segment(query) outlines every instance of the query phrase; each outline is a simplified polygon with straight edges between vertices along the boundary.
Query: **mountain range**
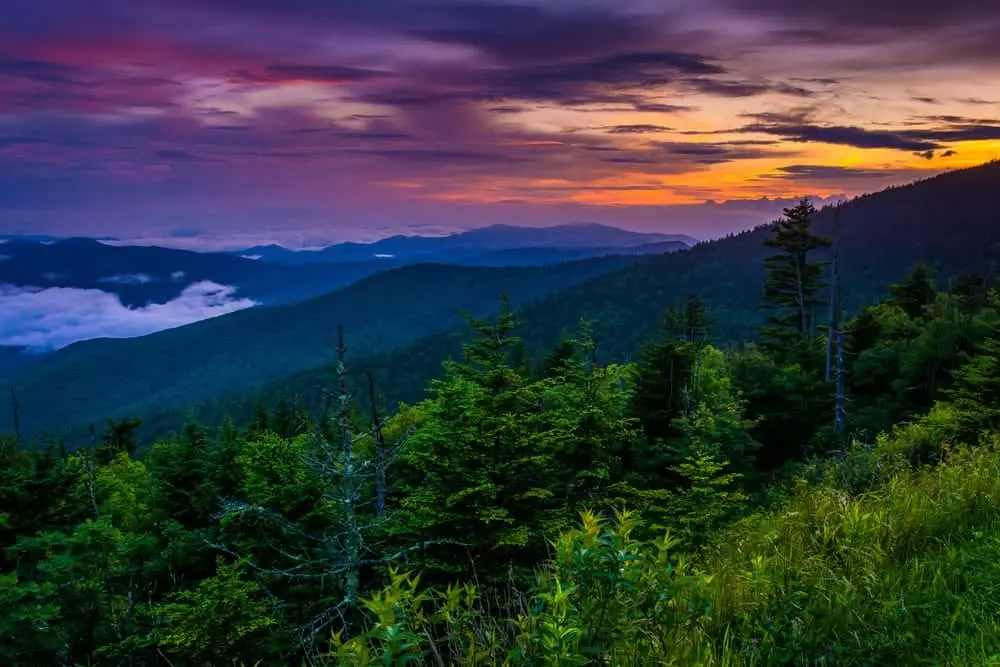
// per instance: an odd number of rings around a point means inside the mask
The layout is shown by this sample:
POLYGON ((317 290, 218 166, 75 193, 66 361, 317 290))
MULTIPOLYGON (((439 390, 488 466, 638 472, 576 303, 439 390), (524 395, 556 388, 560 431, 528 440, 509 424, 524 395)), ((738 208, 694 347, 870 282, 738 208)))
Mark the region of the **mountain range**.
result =
POLYGON ((698 242, 689 236, 634 232, 604 225, 589 223, 536 228, 507 225, 495 225, 445 236, 393 236, 371 243, 343 243, 312 250, 291 250, 278 245, 258 246, 232 252, 237 256, 252 257, 269 262, 300 264, 323 262, 363 262, 379 259, 410 263, 419 262, 488 266, 533 265, 574 260, 613 254, 653 254, 685 249, 698 242))
POLYGON ((205 253, 150 246, 111 245, 94 239, 82 238, 61 239, 56 241, 13 238, 0 245, 0 283, 24 287, 92 289, 116 294, 125 306, 134 307, 167 302, 177 298, 190 285, 206 281, 234 287, 240 296, 267 304, 289 303, 326 293, 387 268, 378 262, 286 266, 259 262, 219 253, 205 253))
POLYGON ((547 266, 599 257, 659 254, 687 248, 692 238, 643 234, 595 224, 544 228, 498 226, 441 237, 395 237, 371 244, 343 244, 312 253, 272 248, 274 256, 309 257, 305 260, 270 261, 257 255, 197 252, 152 246, 124 245, 119 241, 82 238, 8 237, 0 239, 0 346, 9 346, 0 356, 0 376, 39 360, 36 356, 28 357, 12 346, 27 346, 35 353, 56 349, 77 341, 103 337, 121 338, 138 336, 256 306, 286 305, 326 294, 378 273, 419 263, 488 267, 547 266), (372 250, 398 250, 398 256, 372 250))
MULTIPOLYGON (((582 318, 592 320, 603 361, 634 358, 643 341, 656 334, 664 309, 697 294, 712 307, 714 337, 722 340, 751 338, 763 317, 756 306, 761 297, 768 225, 678 252, 635 258, 614 257, 529 269, 415 265, 385 272, 318 299, 281 308, 254 309, 146 337, 123 341, 93 341, 73 346, 13 375, 27 430, 75 428, 104 418, 139 415, 156 428, 176 426, 183 416, 207 407, 244 415, 259 395, 270 401, 285 397, 307 405, 329 380, 330 342, 337 324, 345 324, 354 370, 372 372, 388 400, 417 400, 443 360, 458 353, 468 333, 455 312, 464 307, 481 316, 494 312, 506 287, 524 322, 520 330, 529 354, 536 357, 563 336, 577 329, 582 318)), ((968 269, 992 274, 1000 257, 1000 161, 854 199, 842 207, 842 268, 846 303, 851 310, 876 300, 920 261, 928 263, 942 286, 968 269)), ((834 208, 825 208, 817 215, 816 231, 833 237, 836 225, 834 208)), ((0 412, 0 429, 10 420, 0 412)))

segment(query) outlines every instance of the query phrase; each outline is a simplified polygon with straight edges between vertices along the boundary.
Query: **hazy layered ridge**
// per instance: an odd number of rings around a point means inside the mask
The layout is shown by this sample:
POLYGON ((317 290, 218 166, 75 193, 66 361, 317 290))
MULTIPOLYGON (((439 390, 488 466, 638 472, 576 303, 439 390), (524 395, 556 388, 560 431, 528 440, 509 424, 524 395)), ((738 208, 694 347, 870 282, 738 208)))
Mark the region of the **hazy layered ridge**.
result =
MULTIPOLYGON (((546 267, 476 268, 435 265, 418 265, 390 270, 323 297, 286 306, 256 308, 136 339, 87 341, 56 352, 12 380, 21 399, 23 428, 27 431, 57 430, 84 420, 101 420, 112 414, 146 414, 250 387, 329 361, 337 324, 343 323, 351 332, 352 350, 368 353, 391 349, 460 323, 459 309, 485 316, 497 307, 500 293, 506 291, 516 305, 633 263, 633 258, 609 257, 546 267)), ((7 424, 9 414, 0 418, 0 428, 7 424)))

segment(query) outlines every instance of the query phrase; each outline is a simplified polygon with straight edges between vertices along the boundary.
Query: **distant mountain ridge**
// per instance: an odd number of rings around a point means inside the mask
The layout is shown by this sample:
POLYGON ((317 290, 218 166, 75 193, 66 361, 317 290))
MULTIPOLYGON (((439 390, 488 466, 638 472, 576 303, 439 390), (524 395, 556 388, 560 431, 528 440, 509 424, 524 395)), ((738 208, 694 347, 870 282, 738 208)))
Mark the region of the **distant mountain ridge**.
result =
POLYGON ((267 304, 288 303, 321 295, 388 268, 378 262, 291 266, 262 263, 221 253, 205 253, 152 246, 110 245, 91 238, 67 238, 54 241, 19 238, 12 238, 0 245, 0 283, 23 287, 95 289, 116 294, 125 306, 139 307, 152 303, 164 303, 178 297, 187 286, 204 280, 235 287, 239 296, 267 304))
MULTIPOLYGON (((526 227, 510 225, 495 225, 444 236, 397 235, 369 243, 350 242, 337 244, 316 250, 292 250, 276 244, 258 246, 230 252, 237 256, 258 258, 263 261, 295 264, 323 262, 365 261, 391 258, 402 261, 417 261, 487 265, 491 261, 502 261, 502 257, 517 257, 516 248, 544 256, 540 249, 550 250, 553 261, 566 261, 564 257, 576 259, 612 254, 652 254, 638 249, 655 245, 660 253, 683 249, 695 244, 697 240, 685 235, 635 232, 601 224, 587 223, 544 227, 526 227), (489 257, 492 252, 499 252, 494 258, 489 257)), ((528 260, 517 260, 520 265, 528 260)))

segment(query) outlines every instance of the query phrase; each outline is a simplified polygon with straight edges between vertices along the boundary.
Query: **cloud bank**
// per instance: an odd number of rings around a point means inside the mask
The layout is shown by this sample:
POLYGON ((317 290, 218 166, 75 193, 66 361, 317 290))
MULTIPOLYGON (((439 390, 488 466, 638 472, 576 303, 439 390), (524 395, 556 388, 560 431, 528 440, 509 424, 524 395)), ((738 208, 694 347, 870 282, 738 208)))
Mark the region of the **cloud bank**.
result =
POLYGON ((96 338, 124 338, 140 336, 245 309, 257 305, 253 300, 235 297, 235 288, 207 281, 189 285, 178 298, 163 304, 154 304, 139 308, 126 308, 115 295, 103 291, 71 288, 28 288, 0 284, 0 345, 27 348, 38 353, 58 349, 79 341, 96 338))

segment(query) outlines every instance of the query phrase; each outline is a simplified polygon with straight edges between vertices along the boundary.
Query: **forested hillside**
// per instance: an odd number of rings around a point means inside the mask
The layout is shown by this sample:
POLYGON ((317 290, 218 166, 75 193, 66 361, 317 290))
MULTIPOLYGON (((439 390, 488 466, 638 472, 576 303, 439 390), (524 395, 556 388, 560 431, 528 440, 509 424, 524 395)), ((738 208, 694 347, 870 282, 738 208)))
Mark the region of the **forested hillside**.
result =
MULTIPOLYGON (((764 316, 758 306, 762 294, 768 225, 751 231, 702 244, 689 251, 665 255, 574 286, 525 306, 520 312, 526 355, 537 362, 563 337, 575 331, 583 319, 591 321, 598 346, 598 358, 608 363, 635 359, 643 341, 654 335, 667 308, 680 306, 687 297, 697 296, 711 308, 713 340, 722 345, 755 337, 764 316)), ((839 209, 844 308, 851 313, 886 296, 890 285, 922 261, 941 286, 953 285, 964 274, 976 272, 985 277, 995 276, 1000 255, 1000 201, 994 193, 1000 190, 1000 161, 972 169, 952 172, 928 180, 855 199, 839 209)), ((355 366, 373 374, 389 402, 420 400, 428 381, 437 374, 441 361, 459 356, 467 331, 459 327, 418 341, 399 350, 388 350, 357 361, 355 366)), ((300 372, 256 390, 176 412, 145 415, 155 433, 179 426, 188 413, 209 420, 227 414, 246 419, 262 396, 272 407, 281 401, 314 407, 330 368, 324 367, 300 372)), ((834 208, 820 210, 814 223, 819 234, 834 238, 838 232, 834 208)), ((827 258, 831 249, 820 249, 819 255, 827 258)), ((344 319, 349 332, 356 323, 344 319)), ((354 348, 357 354, 367 356, 368 351, 354 348)))
MULTIPOLYGON (((542 267, 470 268, 439 265, 415 265, 381 273, 336 292, 311 300, 275 308, 256 308, 135 339, 86 341, 53 353, 10 381, 18 396, 24 433, 59 432, 71 426, 101 423, 108 418, 148 414, 259 385, 303 369, 328 363, 331 358, 330 342, 338 322, 352 322, 353 349, 375 352, 395 348, 459 324, 462 308, 480 316, 495 311, 499 294, 506 290, 517 304, 634 263, 636 258, 606 257, 578 262, 542 267)), ((12 427, 12 413, 0 410, 0 429, 12 427)))
POLYGON ((698 296, 662 313, 658 330, 630 363, 603 362, 591 330, 584 324, 533 362, 524 353, 520 316, 506 299, 496 317, 468 319, 471 336, 457 360, 445 362, 420 403, 395 409, 376 398, 384 388, 352 364, 350 333, 334 326, 336 365, 327 372, 325 398, 313 413, 287 403, 211 429, 193 422, 143 453, 136 420, 114 420, 83 450, 23 448, 16 432, 0 441, 0 658, 7 664, 176 665, 262 664, 395 665, 987 665, 1000 661, 1000 541, 1000 293, 991 277, 970 272, 942 285, 920 264, 897 276, 882 301, 847 311, 849 244, 824 235, 812 205, 805 201, 769 228, 738 238, 759 241, 758 342, 713 346, 713 313, 698 296), (374 393, 373 405, 354 400, 374 393))

